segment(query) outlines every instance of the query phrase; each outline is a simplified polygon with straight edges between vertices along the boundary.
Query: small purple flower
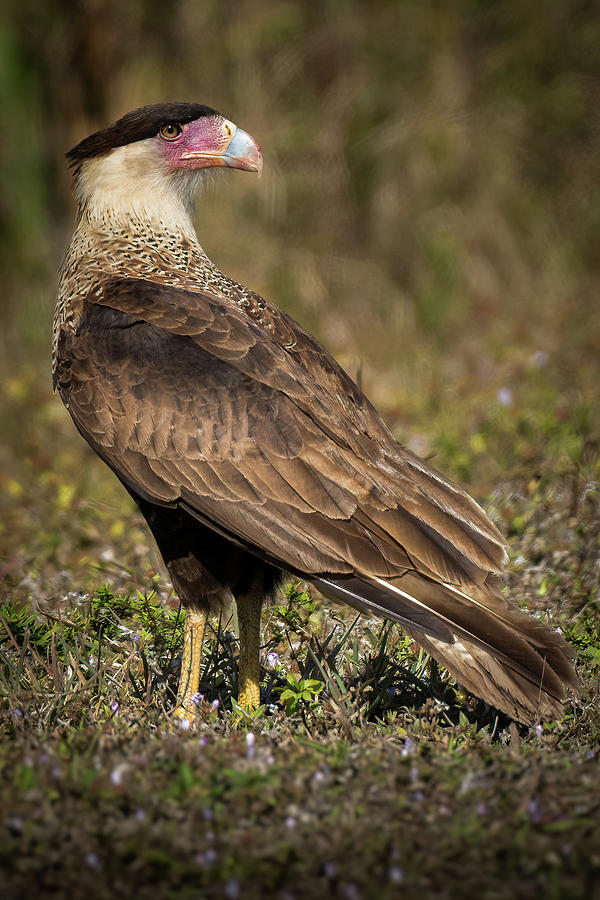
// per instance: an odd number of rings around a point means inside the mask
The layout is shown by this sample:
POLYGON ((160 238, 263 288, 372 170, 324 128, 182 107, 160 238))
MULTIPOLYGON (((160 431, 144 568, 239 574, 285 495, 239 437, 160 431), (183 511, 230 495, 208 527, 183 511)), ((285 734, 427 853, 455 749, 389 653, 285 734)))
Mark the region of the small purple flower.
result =
POLYGON ((285 826, 290 830, 294 830, 296 826, 296 821, 295 817, 291 816, 288 816, 285 820, 285 826))
POLYGON ((251 732, 246 733, 246 741, 247 749, 246 754, 247 758, 251 758, 254 756, 255 746, 255 735, 251 732))
POLYGON ((17 707, 13 711, 12 709, 12 714, 15 719, 22 719, 24 718, 24 714, 22 709, 17 707))
POLYGON ((337 874, 337 865, 333 862, 326 862, 323 867, 323 872, 326 878, 330 880, 334 879, 337 874))
POLYGON ((136 632, 132 632, 131 635, 131 639, 134 645, 139 646, 141 645, 141 640, 140 635, 136 632))
POLYGON ((476 807, 476 812, 478 816, 483 817, 487 816, 488 812, 488 808, 485 802, 479 802, 476 807))
POLYGON ((219 699, 214 699, 216 700, 213 700, 211 705, 213 710, 218 710, 220 703, 219 699))
POLYGON ((115 700, 111 702, 110 707, 114 715, 114 716, 118 716, 119 712, 119 702, 115 700))
POLYGON ((191 698, 191 702, 198 707, 201 705, 204 699, 204 695, 200 692, 196 692, 191 698))
POLYGON ((563 633, 563 631, 560 625, 555 628, 554 629, 555 633, 562 635, 563 633))
POLYGON ((207 807, 203 809, 203 816, 205 821, 209 822, 214 820, 214 814, 213 810, 209 807, 207 807))
POLYGON ((185 718, 184 718, 179 721, 179 726, 182 731, 188 731, 191 727, 191 723, 189 719, 185 718))
POLYGON ((206 735, 202 735, 199 739, 199 744, 202 748, 206 747, 208 743, 208 739, 206 735))
POLYGON ((541 739, 543 735, 543 726, 539 723, 535 726, 535 730, 537 737, 541 739))
POLYGON ((535 825, 541 822, 543 818, 543 813, 539 803, 537 799, 531 798, 527 803, 527 809, 530 816, 531 820, 535 825))
POLYGON ((412 797, 413 801, 418 804, 422 803, 424 799, 425 796, 423 791, 419 790, 413 792, 412 797))
POLYGON ((536 350, 531 357, 531 362, 533 366, 537 368, 541 368, 545 367, 548 363, 549 357, 548 353, 542 350, 536 350))
POLYGON ((97 870, 101 868, 100 860, 97 854, 92 852, 88 852, 85 857, 86 864, 91 868, 97 870))
POLYGON ((225 883, 224 888, 224 892, 225 896, 231 900, 236 900, 240 895, 240 886, 239 882, 235 879, 231 878, 225 883))
POLYGON ((144 809, 140 807, 138 807, 135 812, 135 818, 139 821, 143 821, 145 818, 146 814, 144 809))
POLYGON ((272 668, 276 667, 279 662, 279 658, 278 654, 274 651, 270 651, 267 655, 267 664, 272 668))
POLYGON ((407 737, 401 751, 401 756, 408 756, 414 753, 416 749, 415 743, 408 737, 407 737))
POLYGON ((21 836, 23 832, 24 824, 22 817, 18 816, 14 816, 9 818, 6 822, 7 826, 9 830, 13 836, 21 836))
POLYGON ((359 900, 360 896, 357 886, 353 883, 346 883, 343 888, 343 892, 344 896, 348 900, 359 900))

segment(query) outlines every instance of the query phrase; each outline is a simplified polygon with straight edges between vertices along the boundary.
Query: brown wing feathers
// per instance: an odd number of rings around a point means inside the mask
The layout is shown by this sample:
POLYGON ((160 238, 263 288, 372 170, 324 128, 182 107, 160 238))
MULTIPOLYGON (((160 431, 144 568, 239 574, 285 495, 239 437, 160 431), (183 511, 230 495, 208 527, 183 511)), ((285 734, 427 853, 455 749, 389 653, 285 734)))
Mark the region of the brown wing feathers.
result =
POLYGON ((569 648, 561 638, 508 604, 489 584, 489 574, 500 572, 505 554, 502 536, 469 496, 395 442, 373 408, 333 360, 291 320, 262 301, 261 314, 270 327, 262 327, 227 297, 166 288, 142 280, 107 281, 102 292, 86 305, 76 339, 63 335, 59 355, 58 386, 78 427, 130 489, 158 505, 178 502, 202 521, 276 565, 312 579, 325 593, 400 622, 467 687, 516 717, 529 721, 539 714, 554 713, 568 686, 576 686, 569 648))

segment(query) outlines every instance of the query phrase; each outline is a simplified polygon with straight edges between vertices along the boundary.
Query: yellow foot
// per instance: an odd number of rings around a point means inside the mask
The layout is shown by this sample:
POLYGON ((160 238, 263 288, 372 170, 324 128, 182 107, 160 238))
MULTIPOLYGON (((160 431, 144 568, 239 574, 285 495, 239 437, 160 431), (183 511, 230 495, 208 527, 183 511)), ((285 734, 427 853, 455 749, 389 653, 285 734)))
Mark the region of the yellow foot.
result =
POLYGON ((186 705, 178 704, 168 716, 169 724, 173 731, 186 731, 193 728, 198 718, 199 708, 190 703, 186 705))
POLYGON ((168 714, 169 723, 172 730, 181 730, 185 731, 193 728, 201 722, 205 722, 218 715, 218 711, 220 707, 220 702, 217 698, 211 702, 207 700, 200 694, 196 693, 190 697, 178 698, 176 707, 168 714))
POLYGON ((236 597, 238 617, 240 649, 239 666, 239 684, 238 703, 241 708, 252 713, 260 707, 260 618, 262 602, 262 575, 259 580, 255 583, 249 593, 236 597))
POLYGON ((258 681, 253 679, 248 679, 239 693, 238 699, 238 703, 241 708, 250 712, 255 711, 260 705, 260 685, 258 681))
POLYGON ((177 697, 176 706, 170 716, 170 720, 173 727, 185 730, 189 729, 196 718, 201 707, 203 698, 197 691, 200 676, 202 644, 207 617, 206 611, 192 608, 186 611, 184 634, 184 644, 181 671, 177 697))

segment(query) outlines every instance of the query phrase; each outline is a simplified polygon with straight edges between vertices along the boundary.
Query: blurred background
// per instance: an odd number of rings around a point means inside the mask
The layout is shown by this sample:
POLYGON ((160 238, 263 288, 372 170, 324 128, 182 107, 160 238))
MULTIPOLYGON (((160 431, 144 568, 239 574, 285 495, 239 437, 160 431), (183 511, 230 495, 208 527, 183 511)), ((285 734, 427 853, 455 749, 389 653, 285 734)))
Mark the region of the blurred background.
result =
POLYGON ((0 28, 0 97, 5 123, 0 144, 0 264, 3 288, 0 310, 1 424, 0 487, 4 496, 0 541, 8 552, 1 574, 11 589, 55 594, 75 581, 103 580, 114 571, 139 579, 147 543, 124 493, 81 441, 50 387, 50 336, 57 270, 72 229, 74 212, 64 154, 72 145, 134 107, 163 100, 195 100, 215 107, 254 136, 264 149, 263 179, 230 172, 197 205, 199 242, 223 270, 280 305, 317 336, 359 380, 399 437, 486 499, 507 477, 525 486, 542 475, 549 455, 557 478, 596 478, 600 328, 600 19, 597 3, 489 0, 321 0, 159 0, 5 0, 0 28))

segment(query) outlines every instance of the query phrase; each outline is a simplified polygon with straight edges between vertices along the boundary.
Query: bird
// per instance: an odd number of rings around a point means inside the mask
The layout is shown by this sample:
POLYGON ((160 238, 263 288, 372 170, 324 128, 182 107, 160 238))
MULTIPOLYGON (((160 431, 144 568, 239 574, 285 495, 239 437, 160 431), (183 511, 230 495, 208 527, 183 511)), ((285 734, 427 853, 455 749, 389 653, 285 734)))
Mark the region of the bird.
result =
POLYGON ((239 628, 239 706, 252 713, 260 704, 260 619, 262 606, 291 575, 313 586, 325 598, 395 622, 471 692, 518 721, 529 724, 560 715, 563 703, 578 687, 572 649, 559 633, 525 612, 500 590, 507 545, 498 528, 468 493, 398 441, 354 381, 320 343, 277 306, 223 274, 202 249, 193 222, 201 189, 214 166, 261 174, 263 153, 255 139, 213 108, 188 101, 139 107, 84 139, 67 153, 78 206, 75 229, 61 266, 53 330, 53 384, 80 433, 131 494, 150 529, 186 613, 182 661, 175 713, 188 717, 198 688, 206 617, 235 599, 239 628))

